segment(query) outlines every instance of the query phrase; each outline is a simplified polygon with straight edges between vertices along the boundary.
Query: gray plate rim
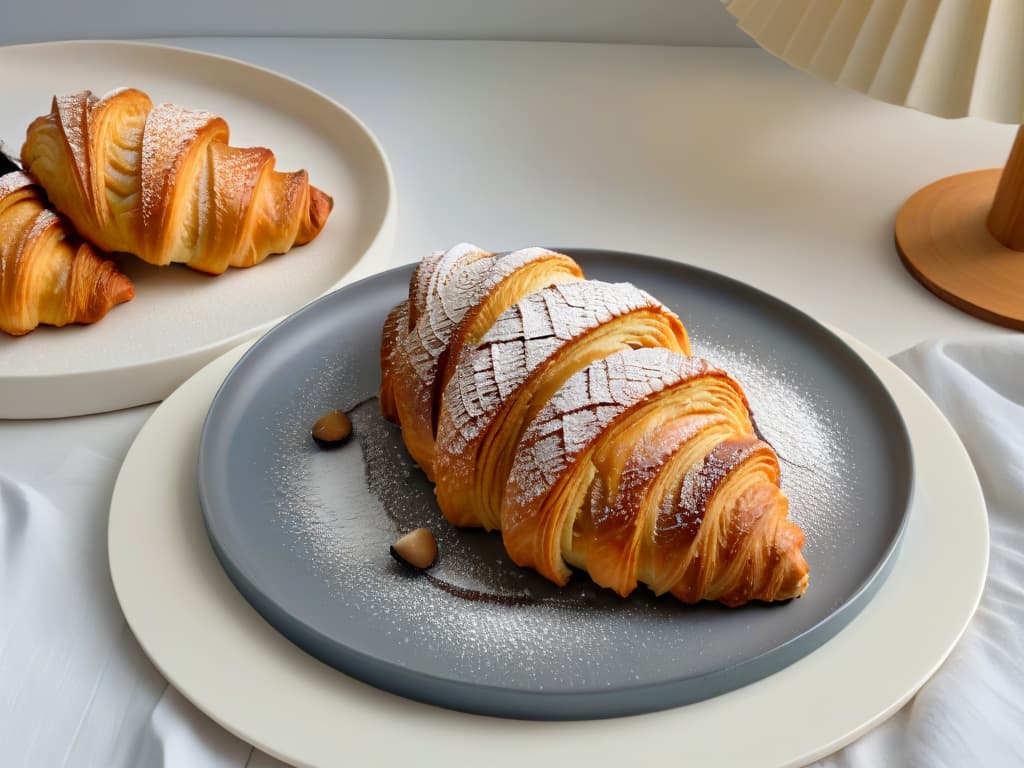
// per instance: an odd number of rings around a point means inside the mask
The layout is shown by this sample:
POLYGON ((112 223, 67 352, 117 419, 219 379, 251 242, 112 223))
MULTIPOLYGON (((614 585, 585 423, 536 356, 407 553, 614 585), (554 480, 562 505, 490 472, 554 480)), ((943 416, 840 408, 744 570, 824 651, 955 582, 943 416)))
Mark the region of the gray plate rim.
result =
POLYGON ((833 331, 808 314, 777 297, 740 280, 703 267, 648 255, 602 248, 548 246, 552 249, 585 262, 588 258, 628 260, 673 273, 692 273, 721 284, 725 290, 746 293, 779 313, 790 316, 853 364, 875 386, 875 401, 884 404, 893 438, 898 442, 906 468, 899 491, 902 513, 896 532, 873 570, 845 601, 824 618, 773 648, 724 668, 693 677, 606 688, 565 691, 529 691, 463 681, 418 670, 343 645, 308 625, 286 606, 268 598, 258 586, 259 578, 237 562, 222 544, 217 517, 210 500, 209 481, 202 471, 214 440, 217 413, 237 383, 264 348, 275 343, 277 338, 336 302, 372 284, 402 276, 407 284, 415 264, 407 264, 380 272, 324 295, 280 322, 247 349, 220 384, 204 420, 198 452, 197 486, 204 524, 212 549, 235 587, 269 624, 309 654, 340 672, 407 698, 472 714, 531 720, 581 720, 637 715, 693 703, 748 685, 766 676, 761 665, 771 658, 773 672, 785 668, 828 641, 852 621, 877 593, 895 564, 910 517, 915 471, 909 430, 895 400, 870 366, 833 331), (330 660, 311 646, 325 642, 333 645, 330 660))

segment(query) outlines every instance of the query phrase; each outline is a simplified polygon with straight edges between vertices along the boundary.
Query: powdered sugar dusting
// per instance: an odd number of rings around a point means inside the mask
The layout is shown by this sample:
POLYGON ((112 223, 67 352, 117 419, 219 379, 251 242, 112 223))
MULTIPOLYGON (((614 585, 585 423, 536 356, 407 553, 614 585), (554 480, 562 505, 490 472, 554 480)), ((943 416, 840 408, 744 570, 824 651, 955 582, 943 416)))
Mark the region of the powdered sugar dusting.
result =
POLYGON ((421 382, 432 386, 437 373, 438 358, 448 347, 454 333, 468 311, 479 304, 497 285, 531 262, 558 255, 543 248, 530 248, 506 254, 491 254, 470 244, 463 243, 452 248, 441 257, 436 266, 429 270, 428 286, 424 295, 423 317, 419 318, 410 336, 406 351, 421 382))
POLYGON ((662 500, 656 532, 685 529, 691 537, 696 536, 701 526, 710 499, 724 479, 758 451, 768 449, 768 445, 757 439, 736 439, 720 442, 700 460, 688 469, 683 478, 678 493, 662 500))
MULTIPOLYGON (((159 226, 159 212, 162 208, 167 188, 175 183, 176 175, 173 170, 179 158, 197 139, 201 131, 213 121, 219 119, 207 111, 191 110, 171 104, 161 104, 154 107, 148 114, 143 134, 141 160, 141 177, 142 215, 146 230, 157 231, 149 228, 159 226)), ((221 139, 227 141, 227 132, 225 126, 221 139)))
POLYGON ((455 329, 465 314, 484 294, 482 279, 493 263, 493 256, 469 244, 460 244, 444 254, 430 272, 421 315, 405 340, 403 353, 410 362, 420 384, 417 396, 430 397, 437 372, 439 357, 448 347, 455 329))
POLYGON ((692 333, 699 352, 729 371, 745 390, 752 413, 762 437, 776 450, 781 464, 781 488, 790 501, 789 518, 803 529, 809 542, 834 541, 833 533, 841 517, 836 510, 849 509, 854 500, 850 498, 851 479, 858 470, 850 458, 848 430, 840 415, 823 406, 820 395, 816 394, 807 381, 795 376, 780 365, 765 358, 765 351, 745 349, 741 341, 725 344, 711 344, 698 333, 692 333))
MULTIPOLYGON (((492 254, 465 243, 454 247, 444 254, 430 270, 423 311, 402 344, 403 364, 410 366, 414 377, 411 389, 398 395, 414 402, 413 408, 403 411, 417 414, 413 422, 405 424, 406 428, 427 438, 435 423, 436 387, 440 386, 440 368, 442 356, 447 352, 458 353, 449 349, 453 344, 453 338, 469 312, 480 305, 497 286, 530 263, 558 255, 541 248, 532 248, 505 254, 492 254)), ((415 277, 417 283, 428 278, 425 272, 415 277)))
POLYGON ((568 379, 525 429, 511 472, 506 497, 513 506, 526 506, 546 494, 579 453, 592 443, 623 412, 666 387, 707 373, 712 369, 707 362, 699 358, 681 355, 662 348, 642 348, 626 350, 594 362, 568 379))
MULTIPOLYGON (((0 176, 0 201, 8 195, 27 187, 35 186, 35 182, 27 174, 22 171, 14 171, 0 176)), ((41 196, 38 191, 34 194, 41 199, 41 196)))
POLYGON ((401 348, 401 342, 408 326, 409 302, 406 300, 395 306, 389 313, 386 319, 382 333, 382 378, 386 379, 394 375, 398 355, 401 348))
MULTIPOLYGON (((406 332, 411 331, 413 326, 425 310, 428 292, 432 283, 432 275, 446 251, 432 251, 416 265, 410 283, 409 298, 410 306, 409 317, 410 325, 406 332)), ((462 244, 466 247, 477 248, 466 244, 462 244)))
POLYGON ((33 243, 45 230, 60 223, 60 217, 49 209, 41 208, 36 215, 25 237, 25 243, 33 243))
POLYGON ((87 192, 91 190, 87 145, 88 141, 88 116, 98 100, 89 90, 77 93, 55 97, 54 101, 60 126, 74 161, 78 175, 82 182, 82 188, 87 192))
POLYGON ((442 452, 459 454, 482 433, 500 408, 549 357, 572 342, 613 319, 641 309, 670 313, 646 293, 628 284, 613 284, 588 280, 558 284, 527 296, 504 312, 485 335, 476 349, 463 357, 445 392, 442 425, 438 432, 438 445, 442 452))
POLYGON ((684 445, 709 426, 723 422, 723 418, 717 414, 695 414, 671 421, 642 436, 629 452, 618 477, 616 492, 610 499, 602 486, 600 492, 592 495, 591 517, 596 525, 604 525, 613 520, 632 521, 636 516, 638 507, 647 493, 647 489, 664 469, 668 460, 684 445))

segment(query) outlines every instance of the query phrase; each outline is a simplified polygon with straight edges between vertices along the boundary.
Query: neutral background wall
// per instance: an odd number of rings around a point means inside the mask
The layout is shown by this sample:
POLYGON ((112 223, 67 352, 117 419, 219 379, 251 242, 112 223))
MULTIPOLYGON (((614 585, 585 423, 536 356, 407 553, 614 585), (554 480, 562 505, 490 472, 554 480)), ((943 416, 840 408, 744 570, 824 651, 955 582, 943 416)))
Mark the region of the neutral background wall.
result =
POLYGON ((0 0, 0 44, 67 39, 112 39, 172 36, 288 36, 579 41, 718 46, 751 45, 718 0, 0 0))

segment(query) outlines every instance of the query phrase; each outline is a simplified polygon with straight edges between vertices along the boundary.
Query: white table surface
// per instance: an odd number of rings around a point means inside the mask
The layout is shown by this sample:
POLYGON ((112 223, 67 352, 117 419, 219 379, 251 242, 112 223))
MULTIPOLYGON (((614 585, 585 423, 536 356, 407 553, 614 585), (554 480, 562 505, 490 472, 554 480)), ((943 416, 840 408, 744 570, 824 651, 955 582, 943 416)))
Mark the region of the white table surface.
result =
MULTIPOLYGON (((685 260, 747 281, 850 333, 888 355, 932 336, 1007 333, 974 319, 936 299, 902 269, 891 242, 897 208, 916 188, 945 175, 1004 163, 1015 128, 968 120, 946 121, 842 91, 794 71, 758 50, 590 44, 214 38, 191 38, 159 41, 240 58, 302 80, 355 111, 377 135, 392 160, 398 191, 398 234, 394 265, 417 260, 428 251, 467 239, 495 251, 535 244, 614 248, 685 260)), ((52 455, 70 444, 119 463, 153 405, 109 414, 49 421, 0 421, 0 474, 46 493, 52 455)), ((116 472, 92 477, 79 498, 83 506, 109 497, 116 472)))

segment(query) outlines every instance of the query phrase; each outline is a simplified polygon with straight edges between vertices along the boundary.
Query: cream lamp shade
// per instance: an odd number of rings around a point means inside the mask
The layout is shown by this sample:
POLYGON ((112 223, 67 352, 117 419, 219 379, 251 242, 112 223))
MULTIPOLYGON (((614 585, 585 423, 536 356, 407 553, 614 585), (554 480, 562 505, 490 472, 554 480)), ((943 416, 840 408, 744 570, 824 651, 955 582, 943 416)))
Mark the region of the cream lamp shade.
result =
MULTIPOLYGON (((1024 0, 723 0, 739 27, 765 49, 795 67, 877 99, 946 118, 973 117, 1021 126, 1024 121, 1024 0)), ((1024 331, 1024 126, 1020 127, 1005 168, 975 171, 939 180, 915 193, 899 211, 896 226, 896 247, 907 269, 935 294, 959 308, 990 321, 1024 331)))

